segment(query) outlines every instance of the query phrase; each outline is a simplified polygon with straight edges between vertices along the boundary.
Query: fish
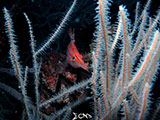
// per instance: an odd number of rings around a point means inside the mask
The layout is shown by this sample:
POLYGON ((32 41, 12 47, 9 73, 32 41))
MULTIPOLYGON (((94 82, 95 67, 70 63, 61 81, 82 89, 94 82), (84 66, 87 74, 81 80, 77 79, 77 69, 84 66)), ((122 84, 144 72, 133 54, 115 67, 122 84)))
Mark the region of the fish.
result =
POLYGON ((86 64, 85 63, 82 58, 83 58, 81 54, 79 52, 76 46, 75 45, 75 34, 74 29, 72 30, 71 28, 69 31, 69 35, 71 40, 67 48, 67 63, 73 67, 76 68, 81 68, 87 71, 88 71, 88 65, 86 64))

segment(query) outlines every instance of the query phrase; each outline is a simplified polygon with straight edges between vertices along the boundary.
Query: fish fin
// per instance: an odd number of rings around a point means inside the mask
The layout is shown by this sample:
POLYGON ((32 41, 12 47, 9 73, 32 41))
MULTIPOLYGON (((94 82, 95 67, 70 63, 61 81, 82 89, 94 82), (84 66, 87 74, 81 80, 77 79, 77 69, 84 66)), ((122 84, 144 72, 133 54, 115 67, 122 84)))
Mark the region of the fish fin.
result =
POLYGON ((79 55, 79 56, 82 60, 82 55, 80 54, 79 55))
POLYGON ((71 41, 75 41, 75 31, 74 33, 75 30, 70 28, 68 32, 69 32, 69 34, 71 41))

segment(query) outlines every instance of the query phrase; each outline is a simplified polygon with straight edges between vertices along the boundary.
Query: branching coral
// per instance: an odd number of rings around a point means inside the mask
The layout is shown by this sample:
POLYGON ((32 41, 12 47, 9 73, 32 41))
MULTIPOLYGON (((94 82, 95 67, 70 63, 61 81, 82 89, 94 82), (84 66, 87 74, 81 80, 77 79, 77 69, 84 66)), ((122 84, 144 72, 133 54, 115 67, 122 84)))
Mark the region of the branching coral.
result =
POLYGON ((12 26, 13 26, 12 20, 8 11, 5 7, 4 10, 6 22, 7 31, 10 44, 10 56, 15 73, 20 84, 22 90, 22 94, 28 117, 31 120, 31 119, 35 119, 39 120, 41 117, 39 113, 39 109, 40 97, 38 88, 39 86, 39 79, 40 67, 40 63, 38 63, 38 57, 36 57, 49 46, 58 35, 63 27, 65 26, 66 22, 69 18, 70 15, 74 8, 77 1, 75 0, 74 1, 72 5, 67 13, 60 24, 56 30, 42 46, 41 46, 37 51, 35 47, 36 47, 35 43, 32 29, 30 20, 29 20, 28 16, 24 13, 25 16, 28 23, 30 36, 31 40, 31 47, 33 56, 34 77, 35 88, 36 106, 36 110, 35 114, 32 113, 33 111, 30 106, 31 106, 29 102, 29 97, 28 99, 26 87, 27 81, 28 67, 26 66, 25 72, 26 73, 22 73, 21 67, 22 68, 20 64, 18 52, 17 47, 15 44, 15 39, 14 31, 12 26), (22 75, 24 74, 24 76, 22 75))
MULTIPOLYGON (((128 17, 128 12, 124 6, 119 6, 118 20, 117 27, 113 28, 112 27, 113 33, 110 32, 111 29, 109 13, 109 7, 112 1, 110 0, 99 0, 96 10, 97 14, 95 20, 97 24, 95 35, 95 47, 92 52, 92 66, 93 70, 91 78, 75 83, 70 87, 59 92, 48 98, 40 99, 45 97, 40 95, 39 87, 40 85, 40 77, 41 63, 38 57, 47 49, 60 33, 66 22, 73 11, 77 0, 75 0, 63 20, 55 31, 44 44, 37 49, 34 38, 30 20, 26 14, 24 14, 28 23, 30 36, 33 62, 33 67, 35 90, 35 103, 32 102, 28 95, 27 83, 28 79, 28 69, 27 65, 23 73, 23 68, 20 64, 18 52, 14 37, 13 24, 8 10, 4 7, 4 12, 6 21, 6 25, 10 46, 10 56, 12 64, 22 92, 22 96, 16 92, 19 97, 20 101, 23 101, 29 120, 50 119, 55 119, 59 117, 63 119, 68 119, 69 115, 71 114, 72 108, 83 102, 93 99, 93 109, 94 113, 93 119, 97 120, 101 119, 103 120, 112 119, 124 119, 131 120, 137 119, 142 120, 146 118, 150 101, 149 97, 151 88, 155 79, 155 74, 159 67, 160 49, 160 32, 156 28, 160 18, 160 12, 153 18, 149 17, 149 9, 148 7, 151 1, 149 0, 143 10, 140 16, 138 14, 139 9, 139 4, 137 4, 135 19, 133 26, 128 17), (48 116, 41 111, 44 108, 48 109, 52 106, 68 97, 73 93, 78 90, 82 92, 89 86, 92 92, 92 96, 80 94, 76 100, 70 101, 59 109, 54 110, 48 116), (120 114, 121 112, 125 114, 120 114)), ((0 84, 1 88, 5 89, 5 84, 0 84)), ((15 91, 15 90, 6 86, 11 91, 15 91)), ((156 111, 158 114, 159 106, 156 111)))
POLYGON ((94 108, 95 114, 95 119, 118 119, 118 114, 120 110, 124 111, 124 118, 128 120, 131 119, 137 119, 141 120, 145 118, 147 113, 147 106, 149 106, 149 90, 153 83, 154 79, 153 79, 159 65, 159 58, 160 40, 159 31, 154 29, 158 23, 160 15, 159 10, 156 18, 150 18, 148 14, 148 7, 151 1, 149 0, 144 8, 141 15, 138 18, 136 14, 135 24, 131 25, 126 8, 123 6, 119 6, 119 10, 118 23, 116 30, 112 38, 109 33, 110 26, 109 15, 109 6, 111 3, 111 1, 99 0, 97 12, 98 14, 96 17, 98 25, 96 35, 97 38, 95 42, 97 44, 95 49, 93 52, 93 59, 94 63, 93 65, 94 69, 92 79, 94 95, 94 104, 96 107, 94 108), (148 26, 147 24, 149 19, 153 19, 148 26), (121 46, 118 54, 116 49, 120 48, 116 46, 121 46), (114 55, 118 55, 119 59, 115 59, 114 55), (114 63, 116 66, 114 67, 114 63))

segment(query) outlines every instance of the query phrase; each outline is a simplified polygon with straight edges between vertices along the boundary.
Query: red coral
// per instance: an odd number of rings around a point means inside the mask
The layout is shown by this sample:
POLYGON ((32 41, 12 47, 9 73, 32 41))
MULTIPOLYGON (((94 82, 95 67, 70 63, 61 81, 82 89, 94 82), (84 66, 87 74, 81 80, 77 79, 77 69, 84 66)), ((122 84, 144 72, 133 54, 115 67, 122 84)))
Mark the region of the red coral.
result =
POLYGON ((42 59, 44 60, 41 62, 45 64, 42 64, 42 71, 41 69, 42 73, 43 81, 45 81, 45 82, 52 91, 56 91, 57 83, 59 79, 59 76, 62 75, 66 78, 64 79, 68 79, 72 82, 75 82, 76 80, 76 75, 68 71, 66 65, 67 67, 65 59, 66 58, 65 55, 58 53, 53 52, 53 53, 48 54, 48 56, 46 56, 42 59))
POLYGON ((68 79, 72 81, 73 82, 77 81, 76 80, 76 77, 78 77, 74 74, 69 72, 64 71, 63 75, 68 79))
POLYGON ((46 82, 50 89, 54 91, 56 91, 57 81, 58 83, 59 74, 54 74, 50 76, 47 76, 46 78, 46 82))
MULTIPOLYGON (((42 79, 49 89, 44 89, 46 88, 45 86, 41 86, 41 100, 44 100, 51 96, 57 92, 63 91, 73 84, 78 81, 83 81, 88 76, 88 72, 82 69, 76 69, 70 66, 66 63, 66 56, 62 54, 53 52, 49 54, 48 54, 42 58, 42 64, 41 71, 42 79)), ((63 98, 58 100, 57 103, 58 104, 61 106, 62 105, 68 104, 76 98, 77 98, 81 96, 85 96, 86 95, 83 91, 82 93, 77 92, 76 95, 72 95, 64 97, 63 98)), ((44 107, 46 113, 49 114, 56 111, 58 108, 58 106, 53 105, 49 105, 44 107)))

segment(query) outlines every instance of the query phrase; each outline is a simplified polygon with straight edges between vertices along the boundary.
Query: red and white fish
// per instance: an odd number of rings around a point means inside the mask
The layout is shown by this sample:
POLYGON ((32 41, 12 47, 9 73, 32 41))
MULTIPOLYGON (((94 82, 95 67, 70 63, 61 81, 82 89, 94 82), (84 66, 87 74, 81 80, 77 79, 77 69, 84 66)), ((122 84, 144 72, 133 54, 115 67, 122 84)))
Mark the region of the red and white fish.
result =
POLYGON ((74 30, 71 30, 70 28, 69 33, 71 41, 68 46, 67 51, 67 63, 69 63, 72 67, 77 68, 82 68, 87 71, 88 71, 88 67, 87 64, 85 64, 82 58, 82 56, 79 52, 75 45, 75 35, 74 30))

